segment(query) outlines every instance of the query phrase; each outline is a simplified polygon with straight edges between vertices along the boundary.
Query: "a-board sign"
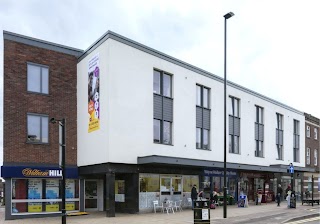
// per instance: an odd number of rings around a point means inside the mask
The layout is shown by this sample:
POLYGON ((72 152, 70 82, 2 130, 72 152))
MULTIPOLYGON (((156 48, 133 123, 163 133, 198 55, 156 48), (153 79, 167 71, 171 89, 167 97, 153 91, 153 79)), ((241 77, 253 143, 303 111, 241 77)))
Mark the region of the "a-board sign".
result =
POLYGON ((240 195, 239 198, 238 203, 238 207, 248 207, 248 202, 247 195, 240 195))

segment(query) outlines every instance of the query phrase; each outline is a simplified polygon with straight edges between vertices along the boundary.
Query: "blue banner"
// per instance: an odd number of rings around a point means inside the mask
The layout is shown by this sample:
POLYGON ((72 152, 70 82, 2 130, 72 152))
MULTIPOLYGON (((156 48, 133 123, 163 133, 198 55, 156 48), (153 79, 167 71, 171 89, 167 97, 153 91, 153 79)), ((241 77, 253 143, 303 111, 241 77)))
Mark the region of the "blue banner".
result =
MULTIPOLYGON (((47 167, 25 166, 2 166, 1 169, 1 176, 4 178, 62 178, 62 172, 61 168, 57 167, 47 167)), ((66 178, 73 179, 71 178, 77 179, 78 177, 78 168, 74 167, 72 168, 66 168, 65 170, 65 174, 66 178)))

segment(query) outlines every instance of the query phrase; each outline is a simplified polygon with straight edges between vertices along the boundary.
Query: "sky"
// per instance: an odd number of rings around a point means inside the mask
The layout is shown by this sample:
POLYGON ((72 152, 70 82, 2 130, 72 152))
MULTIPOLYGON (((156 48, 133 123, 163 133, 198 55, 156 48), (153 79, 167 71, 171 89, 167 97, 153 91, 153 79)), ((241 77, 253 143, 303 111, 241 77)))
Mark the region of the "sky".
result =
MULTIPOLYGON (((3 127, 3 30, 85 50, 106 32, 110 30, 152 48, 219 76, 224 77, 224 15, 231 11, 236 15, 227 22, 227 79, 231 81, 303 112, 309 113, 320 118, 320 96, 319 92, 320 78, 320 18, 319 13, 320 1, 316 0, 208 0, 92 0, 88 1, 82 0, 0 0, 0 126, 3 127)), ((2 128, 0 128, 0 164, 2 159, 2 128)))

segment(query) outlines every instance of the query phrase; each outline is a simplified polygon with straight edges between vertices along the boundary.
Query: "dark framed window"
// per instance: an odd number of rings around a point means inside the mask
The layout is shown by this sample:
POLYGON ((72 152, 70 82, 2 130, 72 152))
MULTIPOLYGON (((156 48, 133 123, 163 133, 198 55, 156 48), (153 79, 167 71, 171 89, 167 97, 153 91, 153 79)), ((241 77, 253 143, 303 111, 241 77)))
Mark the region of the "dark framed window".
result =
POLYGON ((40 65, 31 63, 27 63, 27 91, 32 92, 44 94, 48 94, 49 92, 49 67, 47 66, 40 65))
POLYGON ((264 155, 263 156, 264 151, 263 150, 264 146, 263 141, 264 143, 264 126, 263 122, 264 118, 263 112, 263 108, 259 106, 255 106, 256 110, 256 114, 255 129, 255 137, 256 145, 255 156, 258 157, 263 157, 264 155))
POLYGON ((283 160, 283 115, 276 113, 277 124, 276 133, 276 141, 277 155, 277 159, 279 160, 283 160))
POLYGON ((204 86, 200 85, 196 85, 196 148, 199 149, 210 149, 210 107, 209 109, 210 103, 210 89, 204 86))
POLYGON ((293 138, 293 161, 296 162, 300 162, 300 149, 299 151, 300 145, 300 137, 299 135, 300 125, 298 120, 294 120, 293 124, 294 128, 292 129, 294 129, 293 138))
POLYGON ((172 75, 162 71, 154 70, 153 73, 153 82, 154 104, 154 120, 153 124, 154 128, 154 143, 166 144, 171 145, 172 143, 172 133, 173 113, 173 109, 172 86, 172 75))
POLYGON ((27 114, 27 142, 32 143, 48 143, 49 129, 49 120, 47 115, 31 114, 27 114))
POLYGON ((229 113, 229 152, 232 153, 239 154, 240 152, 240 111, 239 113, 240 105, 240 100, 234 97, 230 96, 229 97, 229 103, 228 107, 229 113))

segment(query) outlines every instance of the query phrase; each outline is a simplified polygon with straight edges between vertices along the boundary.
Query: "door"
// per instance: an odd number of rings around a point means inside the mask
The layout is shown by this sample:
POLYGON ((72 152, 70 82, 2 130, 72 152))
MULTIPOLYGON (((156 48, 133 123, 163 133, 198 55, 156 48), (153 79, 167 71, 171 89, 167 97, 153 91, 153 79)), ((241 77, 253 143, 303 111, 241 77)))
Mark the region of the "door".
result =
POLYGON ((97 199, 98 199, 97 195, 97 191, 98 181, 96 180, 85 180, 85 210, 98 210, 98 206, 97 199))

